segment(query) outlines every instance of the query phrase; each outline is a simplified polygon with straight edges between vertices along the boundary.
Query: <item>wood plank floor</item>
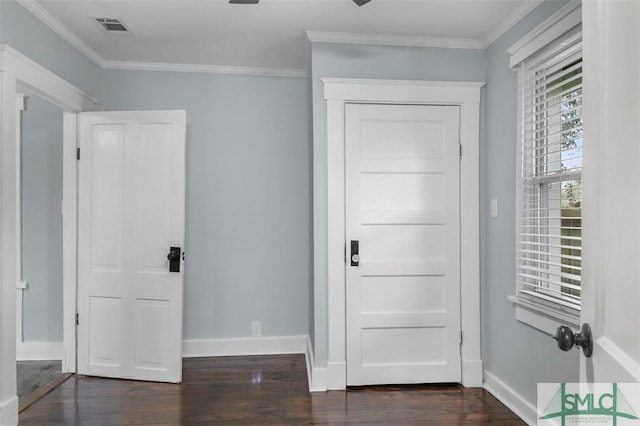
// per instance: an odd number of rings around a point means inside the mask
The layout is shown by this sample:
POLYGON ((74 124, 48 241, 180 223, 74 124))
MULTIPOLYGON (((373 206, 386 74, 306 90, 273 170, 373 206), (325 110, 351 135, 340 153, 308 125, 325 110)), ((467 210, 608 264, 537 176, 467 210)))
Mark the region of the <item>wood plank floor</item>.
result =
POLYGON ((63 375, 61 371, 61 360, 45 360, 41 361, 17 361, 17 391, 19 399, 19 411, 21 412, 56 386, 66 379, 70 375, 63 375))
POLYGON ((166 425, 296 425, 310 424, 450 425, 525 425, 513 413, 483 389, 467 388, 456 385, 387 386, 369 387, 312 394, 308 392, 305 360, 303 355, 270 356, 199 358, 185 359, 183 365, 183 383, 178 385, 74 376, 20 414, 20 425, 123 425, 127 424, 166 425))
POLYGON ((19 397, 24 398, 28 397, 40 388, 57 379, 61 374, 61 361, 18 361, 16 366, 17 370, 17 389, 19 397))

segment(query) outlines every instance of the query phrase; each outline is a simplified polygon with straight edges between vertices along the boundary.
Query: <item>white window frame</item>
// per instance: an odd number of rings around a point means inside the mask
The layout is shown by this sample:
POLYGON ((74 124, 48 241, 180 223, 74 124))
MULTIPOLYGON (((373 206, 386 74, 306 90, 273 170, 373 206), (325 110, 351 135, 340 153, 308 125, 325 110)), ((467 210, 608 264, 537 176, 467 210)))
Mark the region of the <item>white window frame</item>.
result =
MULTIPOLYGON (((580 0, 573 0, 513 45, 508 51, 510 58, 510 67, 515 67, 568 32, 580 25, 582 21, 582 9, 580 0)), ((559 304, 551 302, 546 306, 540 303, 530 303, 512 294, 507 299, 515 304, 515 316, 518 321, 522 322, 550 335, 554 335, 559 325, 567 325, 577 330, 580 323, 580 312, 562 308, 559 304)), ((517 153, 522 153, 522 139, 518 137, 517 153)), ((521 170, 521 159, 518 158, 518 170, 521 170)))

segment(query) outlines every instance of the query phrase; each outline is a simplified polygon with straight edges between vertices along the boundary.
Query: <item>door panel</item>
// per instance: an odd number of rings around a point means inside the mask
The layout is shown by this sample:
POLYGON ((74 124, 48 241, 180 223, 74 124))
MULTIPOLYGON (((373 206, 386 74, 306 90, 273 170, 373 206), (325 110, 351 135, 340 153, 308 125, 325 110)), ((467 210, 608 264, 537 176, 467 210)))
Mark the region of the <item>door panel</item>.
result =
POLYGON ((157 271, 164 272, 167 252, 166 242, 171 240, 171 197, 170 184, 171 176, 169 172, 171 153, 171 129, 169 124, 144 124, 140 126, 141 134, 141 140, 140 155, 142 159, 140 171, 140 185, 138 191, 138 196, 140 207, 138 211, 139 217, 137 221, 140 225, 138 229, 139 233, 141 260, 138 271, 157 271))
POLYGON ((459 108, 450 106, 346 105, 346 206, 347 240, 359 240, 359 266, 347 266, 347 385, 400 383, 459 382, 461 377, 460 361, 459 183, 459 108))
POLYGON ((611 2, 602 0, 583 2, 584 76, 584 160, 583 181, 584 191, 583 268, 581 321, 591 325, 594 341, 593 356, 587 359, 581 356, 580 382, 640 382, 640 286, 637 281, 640 274, 640 228, 637 223, 640 206, 640 193, 637 189, 640 180, 638 135, 640 131, 640 103, 637 96, 640 92, 640 52, 637 47, 640 36, 640 3, 636 1, 611 2), (625 64, 618 67, 607 64, 625 64))
POLYGON ((119 368, 121 364, 121 354, 119 341, 119 337, 122 327, 123 302, 121 298, 111 297, 91 297, 89 304, 89 315, 92 320, 90 323, 89 338, 89 363, 97 366, 119 368))
POLYGON ((412 364, 420 364, 430 362, 442 363, 446 361, 445 356, 445 336, 443 330, 439 328, 415 328, 377 328, 365 329, 362 334, 363 356, 362 362, 363 366, 384 364, 391 358, 397 363, 412 364))
POLYGON ((120 125, 96 125, 93 129, 93 134, 89 142, 92 154, 91 161, 92 176, 90 186, 91 194, 101 194, 97 196, 90 196, 90 209, 92 213, 90 242, 91 246, 91 266, 93 270, 101 269, 122 270, 122 239, 124 226, 123 221, 124 160, 124 127, 120 125))
POLYGON ((79 165, 78 336, 78 371, 82 374, 157 381, 181 382, 183 272, 169 272, 168 252, 171 246, 184 247, 185 115, 183 111, 156 111, 152 112, 113 112, 81 114, 81 157, 79 165))
POLYGON ((431 311, 446 311, 446 291, 444 278, 440 276, 422 276, 409 275, 405 276, 366 276, 362 278, 362 313, 369 313, 380 312, 386 310, 399 313, 431 311), (426 287, 428 291, 421 291, 426 287))
POLYGON ((169 342, 170 337, 167 332, 170 328, 171 316, 171 304, 169 300, 146 299, 136 299, 134 311, 136 317, 134 323, 136 327, 135 332, 135 341, 136 345, 134 367, 140 369, 165 370, 169 367, 167 346, 169 342))

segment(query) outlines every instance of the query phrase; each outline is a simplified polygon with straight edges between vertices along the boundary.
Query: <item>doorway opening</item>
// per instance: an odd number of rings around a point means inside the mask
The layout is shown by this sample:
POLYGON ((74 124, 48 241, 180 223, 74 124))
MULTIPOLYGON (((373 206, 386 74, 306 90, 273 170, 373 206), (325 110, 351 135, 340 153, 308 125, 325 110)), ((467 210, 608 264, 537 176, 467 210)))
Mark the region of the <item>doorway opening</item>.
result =
POLYGON ((16 258, 17 287, 16 302, 16 330, 17 390, 20 412, 67 378, 62 372, 63 332, 63 269, 62 250, 63 246, 62 213, 61 209, 63 182, 62 161, 63 139, 63 109, 37 96, 17 95, 16 100, 16 258))

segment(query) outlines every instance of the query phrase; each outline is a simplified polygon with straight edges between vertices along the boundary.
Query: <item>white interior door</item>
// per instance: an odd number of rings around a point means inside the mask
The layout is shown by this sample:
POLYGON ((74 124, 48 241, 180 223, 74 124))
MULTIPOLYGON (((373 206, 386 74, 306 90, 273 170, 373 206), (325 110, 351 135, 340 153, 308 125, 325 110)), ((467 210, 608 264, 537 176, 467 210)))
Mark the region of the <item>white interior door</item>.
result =
POLYGON ((583 1, 584 71, 584 169, 583 173, 584 199, 582 322, 590 324, 594 341, 593 356, 589 358, 581 357, 580 382, 599 383, 640 383, 640 229, 638 222, 640 207, 640 168, 640 146, 637 139, 640 134, 640 51, 637 46, 640 35, 640 2, 634 1, 611 2, 607 0, 583 1))
POLYGON ((182 313, 183 307, 183 261, 178 255, 179 272, 170 272, 168 256, 171 247, 184 247, 185 177, 185 143, 186 115, 184 111, 153 111, 149 112, 93 112, 80 114, 79 206, 78 255, 78 370, 79 374, 156 381, 181 382, 182 313))
POLYGON ((460 349, 460 268, 459 106, 445 106, 346 104, 346 209, 347 385, 356 385, 443 382, 459 382, 461 378, 460 349), (359 259, 352 256, 356 250, 352 242, 358 241, 359 259))

